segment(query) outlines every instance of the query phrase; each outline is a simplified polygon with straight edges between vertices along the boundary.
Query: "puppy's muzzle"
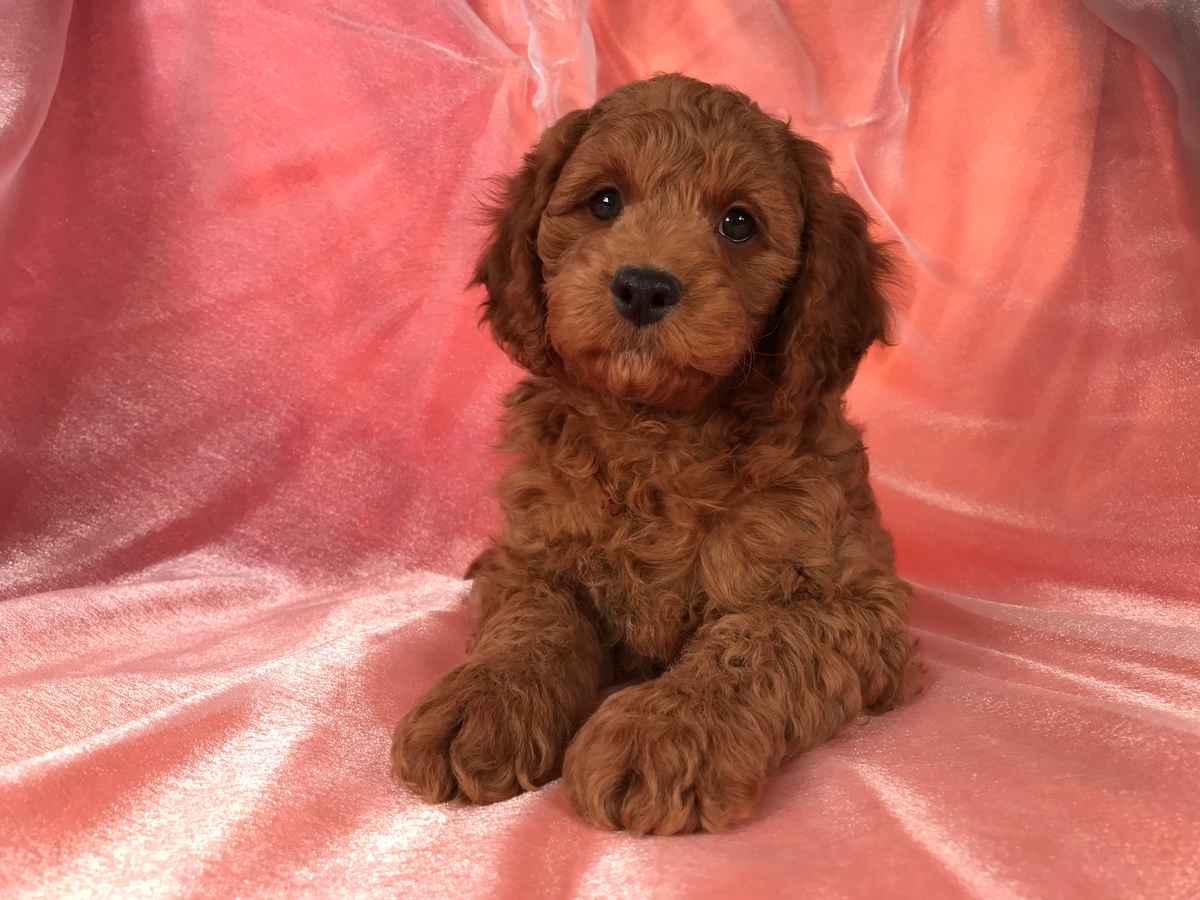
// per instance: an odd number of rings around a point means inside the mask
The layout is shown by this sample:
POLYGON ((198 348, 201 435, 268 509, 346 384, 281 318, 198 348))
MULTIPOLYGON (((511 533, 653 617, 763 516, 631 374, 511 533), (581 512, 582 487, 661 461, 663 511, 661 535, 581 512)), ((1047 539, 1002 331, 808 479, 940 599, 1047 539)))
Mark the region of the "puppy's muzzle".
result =
POLYGON ((610 290, 616 307, 620 314, 638 328, 660 321, 681 299, 683 289, 679 280, 669 273, 656 269, 627 266, 618 270, 610 282, 610 290))

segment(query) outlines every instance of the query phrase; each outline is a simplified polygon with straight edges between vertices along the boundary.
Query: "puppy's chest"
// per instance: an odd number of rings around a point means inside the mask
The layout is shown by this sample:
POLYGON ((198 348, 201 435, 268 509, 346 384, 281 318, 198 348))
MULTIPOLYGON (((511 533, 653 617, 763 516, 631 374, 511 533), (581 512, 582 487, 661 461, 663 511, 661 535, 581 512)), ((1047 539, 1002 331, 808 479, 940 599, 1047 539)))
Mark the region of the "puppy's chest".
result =
POLYGON ((669 444, 601 455, 577 477, 555 476, 556 485, 545 509, 542 530, 552 559, 585 591, 610 642, 626 648, 634 658, 670 662, 711 607, 728 608, 760 598, 776 589, 784 572, 793 566, 797 542, 805 539, 804 480, 793 466, 765 487, 746 472, 756 461, 750 452, 719 446, 669 444))

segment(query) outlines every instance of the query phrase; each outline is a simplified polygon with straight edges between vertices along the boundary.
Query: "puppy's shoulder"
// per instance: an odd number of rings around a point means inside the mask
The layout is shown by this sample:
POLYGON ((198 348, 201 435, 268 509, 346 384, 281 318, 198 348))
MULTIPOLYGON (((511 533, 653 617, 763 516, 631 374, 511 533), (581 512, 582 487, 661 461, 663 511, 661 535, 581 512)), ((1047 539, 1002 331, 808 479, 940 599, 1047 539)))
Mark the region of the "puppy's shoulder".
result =
POLYGON ((504 398, 505 411, 502 418, 503 434, 499 449, 522 456, 539 455, 543 449, 556 443, 561 435, 568 412, 568 402, 561 388, 552 379, 528 374, 504 398))

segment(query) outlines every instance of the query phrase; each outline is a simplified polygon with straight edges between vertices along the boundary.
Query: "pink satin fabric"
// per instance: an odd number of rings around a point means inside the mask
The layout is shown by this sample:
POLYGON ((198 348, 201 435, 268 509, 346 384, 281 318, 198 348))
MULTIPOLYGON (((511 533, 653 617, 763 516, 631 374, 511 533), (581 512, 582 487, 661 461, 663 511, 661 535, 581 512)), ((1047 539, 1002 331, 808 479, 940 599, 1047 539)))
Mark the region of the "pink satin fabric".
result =
POLYGON ((636 2, 631 0, 78 1, 11 2, 0 11, 0 752, 0 897, 198 897, 1195 897, 1200 895, 1200 97, 1200 21, 1186 3, 1047 0, 995 3, 636 2), (391 727, 439 674, 463 659, 470 626, 459 576, 494 524, 498 400, 520 375, 476 326, 478 294, 462 292, 483 236, 477 208, 489 175, 511 169, 540 127, 622 81, 671 69, 740 87, 835 152, 837 172, 896 244, 907 269, 893 348, 873 350, 851 393, 851 409, 866 424, 874 481, 906 575, 918 586, 914 620, 929 671, 924 694, 899 712, 861 723, 787 766, 767 786, 755 818, 723 835, 641 839, 585 827, 555 784, 495 807, 424 806, 386 779, 391 727))

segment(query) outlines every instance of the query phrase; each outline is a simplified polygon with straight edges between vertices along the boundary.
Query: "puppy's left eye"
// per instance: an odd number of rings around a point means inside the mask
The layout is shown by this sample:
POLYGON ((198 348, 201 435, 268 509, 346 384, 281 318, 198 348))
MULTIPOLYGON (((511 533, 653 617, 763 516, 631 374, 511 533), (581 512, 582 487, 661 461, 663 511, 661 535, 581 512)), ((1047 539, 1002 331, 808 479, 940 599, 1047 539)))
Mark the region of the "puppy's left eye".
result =
POLYGON ((737 243, 745 242, 753 235, 756 229, 755 221, 749 213, 739 208, 732 208, 723 216, 718 229, 719 233, 730 241, 737 243))

